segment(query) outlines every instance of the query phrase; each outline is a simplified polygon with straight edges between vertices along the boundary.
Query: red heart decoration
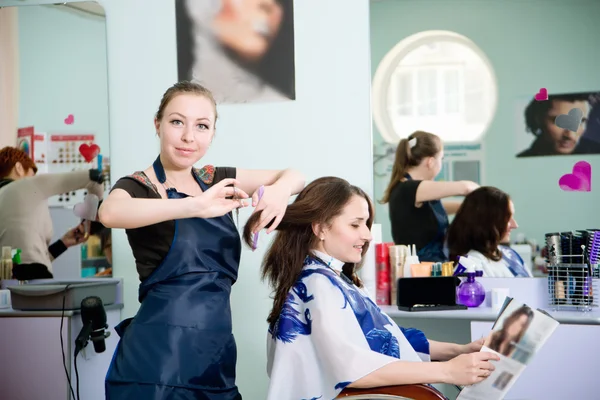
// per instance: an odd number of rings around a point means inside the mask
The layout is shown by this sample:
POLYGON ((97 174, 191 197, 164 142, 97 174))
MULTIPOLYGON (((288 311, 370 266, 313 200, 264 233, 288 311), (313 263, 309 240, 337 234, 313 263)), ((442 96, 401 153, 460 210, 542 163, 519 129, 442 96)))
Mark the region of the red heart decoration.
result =
POLYGON ((100 152, 100 148, 99 146, 95 144, 90 145, 84 143, 84 144, 80 145, 79 150, 80 153, 83 157, 88 163, 92 161, 100 152))
POLYGON ((68 125, 72 125, 74 122, 74 116, 71 114, 70 114, 64 119, 64 123, 68 125))

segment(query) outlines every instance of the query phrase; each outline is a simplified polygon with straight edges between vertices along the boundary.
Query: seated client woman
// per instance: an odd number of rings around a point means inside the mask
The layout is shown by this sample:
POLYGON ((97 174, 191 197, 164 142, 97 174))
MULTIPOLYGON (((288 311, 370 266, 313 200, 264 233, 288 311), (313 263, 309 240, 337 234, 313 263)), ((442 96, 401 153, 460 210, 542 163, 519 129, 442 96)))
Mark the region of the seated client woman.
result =
MULTIPOLYGON (((274 288, 274 303, 268 319, 269 331, 267 368, 270 379, 267 400, 316 399, 328 400, 336 398, 344 388, 365 388, 409 384, 447 383, 461 385, 469 385, 484 380, 494 368, 490 360, 499 360, 498 356, 488 352, 479 352, 484 340, 462 345, 427 340, 423 333, 415 329, 400 328, 369 298, 357 273, 371 241, 370 229, 373 221, 373 206, 365 192, 340 178, 324 177, 314 181, 306 187, 288 207, 277 229, 277 234, 266 254, 262 267, 262 275, 274 288), (445 361, 433 363, 429 360, 445 361)), ((256 212, 249 220, 244 231, 244 240, 250 245, 252 236, 251 227, 262 217, 256 212)))
POLYGON ((509 243, 511 230, 518 227, 514 217, 514 205, 508 194, 494 187, 481 187, 466 196, 453 221, 448 230, 447 241, 451 261, 455 261, 460 256, 467 256, 478 260, 483 268, 484 277, 532 277, 518 253, 503 243, 509 243))

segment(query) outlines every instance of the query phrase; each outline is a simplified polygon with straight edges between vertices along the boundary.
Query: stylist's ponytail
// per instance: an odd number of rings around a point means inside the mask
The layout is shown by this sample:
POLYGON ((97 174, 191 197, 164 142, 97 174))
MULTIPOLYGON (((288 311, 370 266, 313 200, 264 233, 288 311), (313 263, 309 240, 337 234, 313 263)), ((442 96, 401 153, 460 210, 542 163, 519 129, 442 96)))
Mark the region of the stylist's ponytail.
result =
POLYGON ((416 131, 406 138, 402 139, 397 146, 394 164, 392 170, 390 181, 384 193, 383 197, 380 201, 381 205, 389 202, 392 189, 404 178, 409 168, 418 166, 424 158, 436 156, 442 149, 441 139, 434 134, 422 131, 416 131))

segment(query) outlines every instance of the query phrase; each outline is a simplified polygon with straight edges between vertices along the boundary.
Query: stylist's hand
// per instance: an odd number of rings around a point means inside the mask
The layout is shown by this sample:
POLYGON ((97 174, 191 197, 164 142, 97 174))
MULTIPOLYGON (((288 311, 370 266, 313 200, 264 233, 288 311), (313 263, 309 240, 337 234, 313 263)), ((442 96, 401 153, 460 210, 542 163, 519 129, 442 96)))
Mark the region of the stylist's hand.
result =
POLYGON ((460 181, 464 184, 465 188, 465 193, 468 194, 477 189, 480 187, 478 184, 472 181, 460 181))
POLYGON ((221 181, 213 186, 209 189, 198 196, 185 199, 190 207, 190 211, 191 217, 208 218, 220 217, 228 213, 237 208, 245 207, 248 205, 242 201, 250 196, 239 188, 239 181, 232 178, 228 178, 221 181))
POLYGON ((264 186, 264 190, 262 198, 258 201, 258 190, 252 195, 252 205, 256 207, 253 213, 260 212, 262 211, 260 218, 257 223, 252 229, 252 233, 257 233, 268 225, 272 220, 273 222, 268 228, 267 233, 274 231, 281 221, 286 211, 291 194, 290 190, 282 186, 275 184, 268 186, 264 186))
POLYGON ((476 352, 469 354, 463 354, 456 357, 449 361, 445 362, 446 374, 446 383, 464 386, 474 384, 482 381, 488 377, 496 367, 489 360, 497 361, 500 359, 497 354, 489 352, 476 352))
POLYGON ((67 248, 80 244, 88 240, 85 234, 84 221, 76 227, 68 231, 61 239, 61 240, 67 248))
POLYGON ((93 194, 97 196, 99 200, 103 200, 104 190, 104 185, 96 182, 89 182, 86 186, 86 188, 89 194, 93 194))

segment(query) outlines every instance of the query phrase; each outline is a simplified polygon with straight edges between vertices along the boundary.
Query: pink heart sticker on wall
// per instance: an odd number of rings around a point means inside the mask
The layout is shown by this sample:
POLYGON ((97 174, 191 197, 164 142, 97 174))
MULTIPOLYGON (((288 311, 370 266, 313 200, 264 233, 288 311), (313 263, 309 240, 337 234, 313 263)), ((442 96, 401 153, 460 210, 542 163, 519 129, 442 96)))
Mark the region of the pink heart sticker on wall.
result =
POLYGON ((591 165, 585 161, 580 161, 574 165, 572 173, 566 174, 560 178, 558 184, 562 191, 576 191, 591 192, 591 165))
POLYGON ((71 114, 70 114, 64 119, 64 123, 68 125, 70 125, 74 123, 74 116, 71 114))
POLYGON ((539 92, 535 95, 535 100, 538 101, 543 101, 548 100, 548 93, 546 88, 541 88, 539 92))

